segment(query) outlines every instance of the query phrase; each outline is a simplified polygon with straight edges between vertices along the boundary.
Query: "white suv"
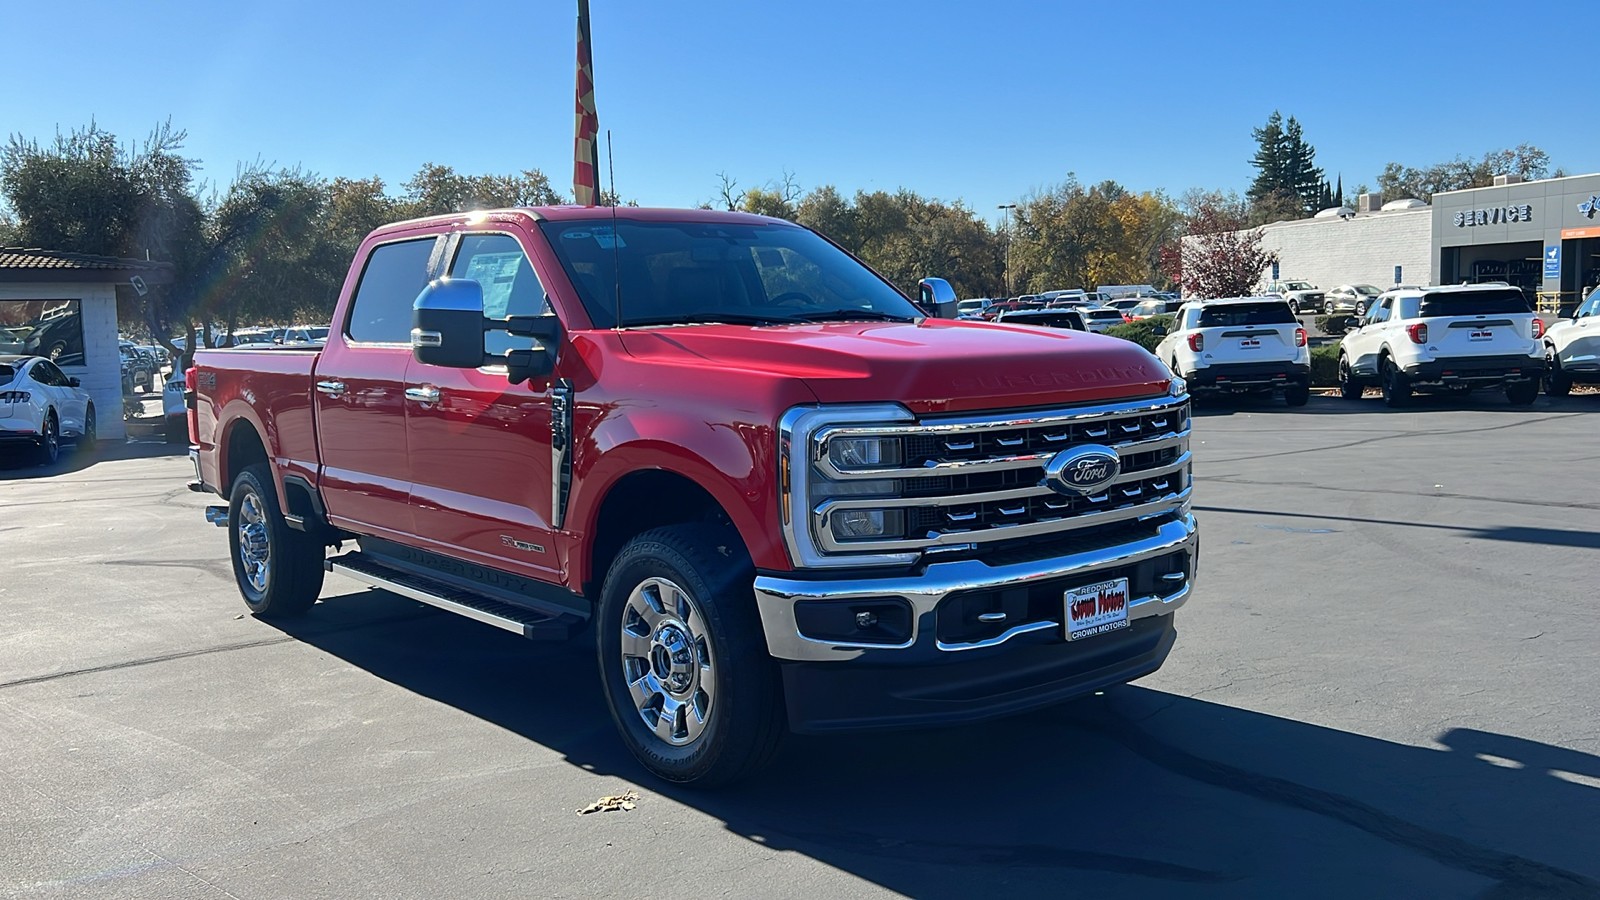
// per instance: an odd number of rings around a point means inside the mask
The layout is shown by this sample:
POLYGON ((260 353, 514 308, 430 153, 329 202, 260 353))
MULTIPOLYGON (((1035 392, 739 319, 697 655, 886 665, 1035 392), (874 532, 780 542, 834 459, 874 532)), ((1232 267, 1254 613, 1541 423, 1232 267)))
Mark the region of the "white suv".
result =
POLYGON ((1385 402, 1391 406, 1403 405, 1415 390, 1465 393, 1477 388, 1503 388, 1512 404, 1526 405, 1534 401, 1545 366, 1545 352, 1540 340, 1544 329, 1519 289, 1505 285, 1467 285, 1393 290, 1382 294, 1356 328, 1341 341, 1338 367, 1341 392, 1347 399, 1360 399, 1364 387, 1373 383, 1382 388, 1385 402))
POLYGON ((1228 392, 1282 392, 1288 406, 1304 406, 1309 399, 1310 357, 1306 333, 1284 299, 1259 296, 1186 302, 1179 308, 1173 330, 1158 344, 1156 355, 1186 381, 1193 394, 1228 392))
POLYGON ((1544 336, 1547 369, 1545 379, 1546 392, 1552 396, 1563 396, 1570 393, 1573 383, 1600 383, 1600 292, 1595 292, 1577 309, 1571 319, 1563 319, 1552 324, 1544 336))

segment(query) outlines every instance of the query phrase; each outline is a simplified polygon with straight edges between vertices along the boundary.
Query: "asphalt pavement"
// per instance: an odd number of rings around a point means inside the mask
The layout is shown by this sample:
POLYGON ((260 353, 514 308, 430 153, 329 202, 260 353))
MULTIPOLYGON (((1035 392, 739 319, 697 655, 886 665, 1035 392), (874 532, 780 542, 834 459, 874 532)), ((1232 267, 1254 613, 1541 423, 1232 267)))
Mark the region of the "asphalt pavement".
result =
POLYGON ((1178 614, 1179 644, 1162 672, 1061 709, 972 728, 878 736, 792 739, 768 774, 738 789, 702 793, 652 782, 623 751, 604 712, 588 645, 541 645, 331 576, 309 616, 276 626, 245 615, 228 570, 225 533, 200 519, 208 498, 187 493, 188 461, 162 444, 125 445, 43 471, 0 462, 0 830, 0 896, 82 898, 1142 896, 1147 897, 1600 897, 1600 610, 1592 591, 1600 547, 1600 394, 1511 408, 1499 395, 1423 403, 1404 411, 1316 396, 1303 411, 1259 401, 1204 404, 1195 417, 1196 500, 1205 542, 1196 597, 1178 614), (637 790, 636 809, 578 816, 580 806, 637 790))

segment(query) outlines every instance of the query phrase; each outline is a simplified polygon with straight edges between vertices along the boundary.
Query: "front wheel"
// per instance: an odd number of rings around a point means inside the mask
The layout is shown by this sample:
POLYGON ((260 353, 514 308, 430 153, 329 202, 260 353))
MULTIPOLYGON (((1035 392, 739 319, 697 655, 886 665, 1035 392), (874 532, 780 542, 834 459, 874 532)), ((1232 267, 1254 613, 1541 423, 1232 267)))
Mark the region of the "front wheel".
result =
POLYGON ((85 411, 85 417, 82 431, 76 443, 76 451, 82 455, 88 455, 92 453, 97 443, 97 425, 95 408, 90 404, 85 411))
POLYGON ((1347 400, 1358 400, 1362 397, 1364 388, 1355 378, 1351 369, 1347 355, 1340 355, 1338 362, 1338 378, 1341 397, 1347 400))
POLYGON ((1543 381, 1546 393, 1552 397, 1567 396, 1572 390, 1573 382, 1570 376, 1562 370, 1559 357, 1552 348, 1547 351, 1546 360, 1547 366, 1543 381))
POLYGON ((597 614, 597 652, 604 692, 613 718, 628 749, 650 772, 668 781, 709 786, 730 783, 753 773, 770 759, 784 734, 785 712, 777 666, 769 655, 751 592, 754 568, 736 534, 719 526, 693 524, 654 529, 631 539, 619 552, 606 577, 597 614))
POLYGON ((1323 309, 1324 315, 1331 316, 1335 313, 1335 305, 1333 301, 1328 300, 1324 302, 1323 309))
POLYGON ((265 463, 246 467, 235 481, 230 495, 229 532, 233 571, 246 606, 254 614, 264 618, 293 616, 302 613, 315 603, 323 582, 325 547, 306 533, 290 529, 282 515, 272 477, 265 463))

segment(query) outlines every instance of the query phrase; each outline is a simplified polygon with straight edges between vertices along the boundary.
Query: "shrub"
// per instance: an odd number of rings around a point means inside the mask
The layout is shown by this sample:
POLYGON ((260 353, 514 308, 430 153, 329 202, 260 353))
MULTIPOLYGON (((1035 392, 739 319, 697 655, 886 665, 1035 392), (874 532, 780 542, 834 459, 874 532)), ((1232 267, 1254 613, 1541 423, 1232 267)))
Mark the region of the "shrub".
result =
POLYGON ((1114 326, 1106 330, 1104 334, 1134 342, 1149 351, 1154 352, 1157 346, 1165 336, 1164 332, 1173 328, 1174 316, 1168 315, 1160 315, 1114 326), (1156 330, 1159 325, 1162 331, 1156 330))
POLYGON ((1337 362, 1339 357, 1339 344, 1329 344, 1312 348, 1310 356, 1311 370, 1311 385, 1318 387, 1338 386, 1337 362))
POLYGON ((1314 319, 1315 327, 1320 333, 1328 335, 1343 335, 1347 327, 1354 324, 1356 317, 1350 314, 1338 314, 1330 316, 1319 316, 1314 319))

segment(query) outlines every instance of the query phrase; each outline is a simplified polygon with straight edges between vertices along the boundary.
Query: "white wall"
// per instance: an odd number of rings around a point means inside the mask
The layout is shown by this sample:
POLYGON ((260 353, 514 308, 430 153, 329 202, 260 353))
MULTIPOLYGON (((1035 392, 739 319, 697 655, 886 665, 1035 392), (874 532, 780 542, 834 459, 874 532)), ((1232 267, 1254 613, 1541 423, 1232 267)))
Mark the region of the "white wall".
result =
MULTIPOLYGON (((1401 265, 1404 284, 1428 284, 1434 281, 1430 209, 1420 209, 1361 215, 1348 220, 1335 218, 1276 223, 1264 226, 1263 249, 1279 254, 1281 278, 1308 281, 1326 290, 1342 284, 1369 284, 1384 288, 1394 285, 1394 266, 1401 265)), ((1270 279, 1270 269, 1263 273, 1262 282, 1270 279)))
POLYGON ((0 285, 0 300, 80 300, 85 353, 85 365, 61 366, 66 374, 79 378, 83 387, 89 390, 96 409, 97 429, 99 437, 120 440, 126 436, 122 415, 120 360, 115 290, 113 285, 58 283, 40 284, 10 283, 0 285))

